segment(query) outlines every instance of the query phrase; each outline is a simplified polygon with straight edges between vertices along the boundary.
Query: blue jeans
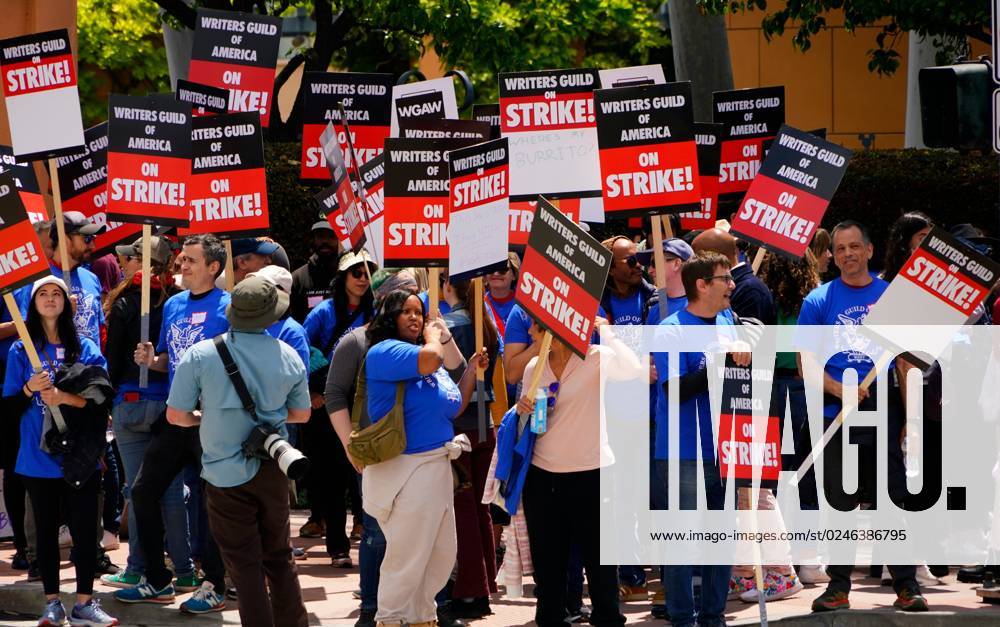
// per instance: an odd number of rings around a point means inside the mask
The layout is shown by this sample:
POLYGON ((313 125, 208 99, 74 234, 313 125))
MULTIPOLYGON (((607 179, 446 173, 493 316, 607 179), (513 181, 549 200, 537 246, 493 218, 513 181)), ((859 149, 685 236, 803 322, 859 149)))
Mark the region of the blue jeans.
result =
MULTIPOLYGON (((386 542, 383 532, 375 519, 362 510, 362 536, 359 547, 359 561, 361 600, 361 610, 377 610, 377 596, 380 570, 386 551, 386 542)), ((357 478, 359 489, 361 485, 361 474, 357 478)))
MULTIPOLYGON (((778 375, 774 377, 772 396, 777 400, 772 403, 772 415, 778 416, 782 428, 781 437, 784 437, 783 431, 785 423, 784 418, 786 412, 785 401, 787 397, 791 418, 792 438, 795 450, 794 454, 782 454, 782 470, 797 470, 802 462, 807 458, 811 445, 810 428, 809 430, 807 404, 803 380, 798 377, 778 375)), ((800 506, 802 510, 819 510, 815 469, 810 469, 798 487, 799 491, 800 506)))
MULTIPOLYGON (((688 627, 695 624, 704 626, 723 625, 731 569, 731 565, 704 565, 700 567, 702 580, 699 604, 696 608, 693 587, 694 566, 667 566, 663 567, 666 602, 669 619, 674 627, 688 627)), ((697 496, 697 460, 680 460, 680 507, 694 507, 697 496)), ((726 496, 717 471, 711 463, 703 463, 705 481, 706 503, 708 507, 722 507, 726 496)), ((666 484, 666 461, 660 467, 666 484)))
MULTIPOLYGON (((117 403, 112 410, 112 423, 126 477, 125 498, 131 502, 131 489, 152 437, 150 427, 164 413, 166 405, 164 401, 146 400, 132 403, 128 402, 117 403)), ((178 576, 191 575, 194 571, 188 535, 188 517, 184 499, 184 486, 178 474, 160 502, 167 539, 168 551, 178 576)), ((129 553, 126 572, 141 574, 145 572, 145 562, 140 543, 136 516, 131 514, 128 518, 129 542, 129 553)))

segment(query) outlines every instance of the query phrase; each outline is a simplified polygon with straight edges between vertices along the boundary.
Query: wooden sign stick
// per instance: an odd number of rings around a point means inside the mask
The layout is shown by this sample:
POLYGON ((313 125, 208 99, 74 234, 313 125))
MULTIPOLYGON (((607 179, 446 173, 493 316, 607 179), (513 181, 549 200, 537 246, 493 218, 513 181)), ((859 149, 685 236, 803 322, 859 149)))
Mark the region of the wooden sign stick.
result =
MULTIPOLYGON (((12 292, 7 292, 4 296, 4 301, 15 325, 18 335, 22 342, 27 356, 35 374, 42 372, 42 363, 33 343, 12 292)), ((58 406, 47 406, 60 433, 66 432, 67 426, 58 406)))
POLYGON ((756 276, 762 263, 767 253, 766 249, 762 247, 758 247, 757 251, 754 258, 752 262, 752 273, 756 276))
MULTIPOLYGON (((474 307, 473 324, 475 332, 475 350, 479 351, 484 345, 483 322, 483 308, 484 304, 483 283, 482 277, 478 277, 472 280, 474 289, 473 293, 474 307)), ((487 414, 485 404, 485 367, 477 367, 476 378, 477 406, 478 414, 478 441, 481 443, 486 441, 486 435, 487 425, 486 420, 487 414)))
POLYGON ((234 262, 232 250, 232 242, 228 239, 224 241, 225 250, 227 255, 225 272, 226 280, 226 289, 228 292, 232 292, 235 284, 234 271, 234 262))
MULTIPOLYGON (((655 274, 655 279, 658 295, 658 309, 660 320, 667 318, 667 306, 666 277, 665 258, 663 248, 663 244, 664 238, 661 229, 663 222, 660 216, 651 216, 651 226, 653 242, 655 274)), ((666 220, 666 227, 669 231, 669 220, 666 220)))
POLYGON ((440 290, 440 278, 441 272, 440 268, 433 267, 429 269, 429 275, 428 298, 429 314, 431 318, 436 318, 439 314, 440 290))
POLYGON ((66 283, 68 288, 71 288, 71 279, 65 227, 61 203, 61 194, 57 168, 57 158, 50 158, 48 162, 49 164, 49 171, 54 207, 54 217, 57 228, 59 257, 60 262, 63 273, 63 278, 66 283))
MULTIPOLYGON (((524 395, 533 400, 540 383, 541 377, 545 368, 550 351, 553 338, 552 332, 547 330, 544 334, 541 342, 537 361, 528 388, 524 390, 524 395)), ((530 415, 525 413, 519 420, 519 431, 522 431, 530 415)))
MULTIPOLYGON (((144 223, 142 227, 141 294, 140 319, 140 341, 144 344, 149 341, 151 275, 151 248, 152 226, 144 223)), ((148 377, 149 369, 146 364, 141 364, 139 375, 139 385, 140 389, 148 388, 148 377)))

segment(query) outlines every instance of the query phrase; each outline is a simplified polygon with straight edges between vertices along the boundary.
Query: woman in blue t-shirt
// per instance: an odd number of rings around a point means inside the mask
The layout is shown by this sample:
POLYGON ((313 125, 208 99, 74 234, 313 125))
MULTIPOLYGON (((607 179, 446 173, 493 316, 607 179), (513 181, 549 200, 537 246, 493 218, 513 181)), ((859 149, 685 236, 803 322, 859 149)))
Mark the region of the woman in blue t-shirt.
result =
POLYGON ((418 296, 399 290, 386 297, 367 331, 370 347, 365 362, 368 408, 373 424, 385 417, 395 404, 397 385, 404 382, 405 397, 403 403, 406 449, 401 456, 364 468, 362 491, 365 511, 377 520, 386 537, 386 552, 381 568, 376 620, 381 624, 431 625, 437 619, 434 596, 447 583, 456 560, 456 534, 453 499, 454 482, 449 459, 455 459, 462 450, 454 440, 453 420, 466 408, 474 388, 476 368, 489 362, 485 348, 473 355, 463 373, 464 360, 442 318, 427 321, 424 306, 418 296))
MULTIPOLYGON (((79 363, 105 368, 106 363, 96 345, 90 339, 78 337, 65 283, 59 278, 49 276, 35 282, 31 289, 26 325, 33 344, 43 364, 42 370, 36 374, 20 339, 9 350, 3 393, 8 416, 20 416, 20 444, 15 470, 22 477, 31 501, 36 527, 36 555, 48 604, 38 625, 61 625, 67 622, 66 612, 59 598, 59 528, 61 515, 65 515, 74 542, 77 591, 77 600, 70 617, 73 623, 103 626, 119 624, 117 620, 107 615, 92 598, 93 584, 97 558, 98 493, 101 479, 95 459, 92 474, 77 485, 71 485, 63 478, 64 455, 50 452, 45 435, 54 422, 45 407, 84 408, 95 401, 55 388, 53 379, 61 366, 79 363)), ((72 448, 67 457, 76 454, 72 448)))

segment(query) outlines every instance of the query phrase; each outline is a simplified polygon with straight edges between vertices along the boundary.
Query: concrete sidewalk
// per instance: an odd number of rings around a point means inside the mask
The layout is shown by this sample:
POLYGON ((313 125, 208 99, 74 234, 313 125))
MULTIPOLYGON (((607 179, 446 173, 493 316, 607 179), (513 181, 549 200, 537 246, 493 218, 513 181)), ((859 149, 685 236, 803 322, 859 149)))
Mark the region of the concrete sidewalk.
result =
MULTIPOLYGON (((810 614, 810 603, 823 589, 811 585, 794 597, 767 605, 769 621, 784 626, 807 625, 963 625, 1000 624, 1000 606, 980 602, 974 591, 975 586, 956 582, 954 570, 941 586, 926 588, 924 592, 933 611, 926 614, 905 614, 891 609, 895 596, 891 590, 857 572, 851 598, 852 610, 818 615, 810 614)), ((293 544, 307 549, 308 560, 296 562, 311 625, 352 626, 358 615, 358 602, 351 593, 358 589, 357 546, 351 551, 356 567, 349 569, 332 568, 322 539, 298 539, 298 530, 306 519, 306 512, 294 511, 292 522, 293 544)), ((112 589, 97 583, 95 592, 107 610, 125 625, 166 627, 177 625, 239 625, 235 602, 230 601, 228 609, 218 614, 195 616, 181 614, 177 607, 188 595, 180 595, 173 605, 125 605, 110 598, 112 589)), ((13 550, 11 543, 0 544, 0 627, 34 626, 43 606, 41 583, 25 583, 26 573, 9 568, 13 550)), ((514 600, 498 595, 491 603, 494 615, 470 623, 475 627, 507 627, 533 625, 534 605, 530 585, 525 585, 525 598, 514 600)), ((736 601, 727 606, 727 621, 732 625, 753 625, 759 623, 757 606, 736 601)), ((652 618, 648 601, 622 604, 629 625, 667 625, 665 621, 652 618)), ((72 564, 63 562, 63 602, 72 602, 73 576, 72 564)), ((113 562, 123 567, 127 554, 127 542, 111 554, 113 562)), ((650 585, 657 590, 658 581, 650 585)))

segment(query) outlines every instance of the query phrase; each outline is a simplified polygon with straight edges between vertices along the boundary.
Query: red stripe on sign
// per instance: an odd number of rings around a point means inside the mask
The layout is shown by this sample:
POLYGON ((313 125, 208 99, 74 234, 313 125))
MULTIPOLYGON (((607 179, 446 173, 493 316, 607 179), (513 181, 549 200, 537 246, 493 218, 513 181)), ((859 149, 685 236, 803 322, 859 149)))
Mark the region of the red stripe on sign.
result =
POLYGON ((119 153, 108 151, 108 212, 121 221, 168 225, 186 222, 188 218, 188 204, 191 198, 191 191, 188 186, 191 176, 191 161, 186 159, 119 153))
POLYGON ((42 195, 38 193, 34 193, 19 191, 19 195, 25 208, 30 220, 32 223, 47 220, 48 218, 47 209, 42 195))
POLYGON ((596 128, 592 91, 579 93, 558 94, 550 99, 540 95, 527 97, 501 99, 501 130, 506 133, 584 128, 596 128))
POLYGON ((261 124, 263 128, 268 128, 270 115, 273 108, 272 93, 275 75, 274 68, 266 68, 238 65, 191 59, 188 80, 196 83, 223 88, 229 90, 229 112, 260 112, 261 124))
POLYGON ((466 210, 507 197, 509 193, 509 167, 506 165, 483 171, 479 174, 475 173, 451 180, 451 210, 456 211, 466 210))
MULTIPOLYGON (((314 180, 330 180, 331 178, 321 146, 320 137, 326 128, 326 124, 303 124, 301 179, 314 180)), ((351 130, 355 151, 361 166, 382 153, 384 141, 390 134, 390 126, 356 126, 352 124, 351 130)), ((342 149, 346 167, 352 167, 352 159, 342 127, 336 126, 338 130, 338 139, 342 149)))
POLYGON ((721 148, 721 157, 719 183, 719 194, 742 193, 749 189, 750 185, 760 168, 764 154, 763 147, 763 141, 774 138, 757 138, 753 139, 723 141, 721 148))
POLYGON ((191 177, 192 196, 188 206, 189 228, 178 228, 178 235, 183 236, 204 233, 225 234, 229 235, 244 232, 259 232, 269 228, 268 202, 266 188, 265 172, 263 168, 199 174, 191 177))
POLYGON ((4 85, 5 95, 9 97, 69 87, 76 85, 76 74, 71 54, 53 57, 44 57, 38 63, 30 61, 3 66, 4 85))
POLYGON ((528 247, 518 276, 516 301, 526 312, 536 317, 544 327, 550 330, 562 341, 568 345, 579 355, 585 355, 589 345, 599 304, 598 299, 592 296, 552 263, 539 251, 528 247))
POLYGON ((698 203, 700 199, 699 181, 697 163, 697 147, 694 140, 663 145, 633 146, 600 150, 600 160, 605 214, 698 203))
POLYGON ((384 254, 387 266, 390 261, 431 260, 447 264, 448 256, 447 229, 449 220, 448 215, 447 198, 438 197, 385 197, 384 244, 384 254))
MULTIPOLYGON (((509 205, 509 225, 508 241, 509 247, 517 247, 521 248, 526 246, 537 205, 537 201, 511 201, 509 205)), ((579 223, 580 207, 580 199, 563 199, 556 202, 560 211, 575 223, 579 223)))
POLYGON ((6 289, 24 282, 40 273, 49 274, 48 262, 41 249, 32 224, 29 220, 22 220, 17 223, 0 231, 0 290, 6 289))
POLYGON ((681 230, 693 230, 713 228, 715 226, 718 198, 718 176, 700 176, 701 201, 701 211, 680 213, 681 230))
POLYGON ((107 202, 107 190, 106 185, 98 185, 76 196, 62 202, 64 212, 69 211, 79 211, 98 225, 106 226, 106 231, 98 235, 94 243, 95 252, 100 252, 106 250, 123 240, 141 232, 141 226, 134 224, 108 221, 105 211, 107 202))
POLYGON ((719 436, 719 449, 720 469, 725 477, 729 477, 728 471, 731 461, 733 465, 733 474, 731 478, 744 481, 753 479, 755 469, 759 468, 761 481, 778 481, 781 468, 781 443, 778 417, 766 417, 765 432, 754 437, 753 420, 751 415, 723 413, 720 417, 719 436))
POLYGON ((731 228, 734 233, 745 235, 771 249, 796 257, 802 257, 827 207, 829 201, 762 175, 755 179, 733 220, 731 228))
POLYGON ((975 308, 986 297, 986 291, 965 279, 959 272, 957 266, 950 266, 921 248, 910 258, 899 274, 963 315, 969 316, 975 308))

